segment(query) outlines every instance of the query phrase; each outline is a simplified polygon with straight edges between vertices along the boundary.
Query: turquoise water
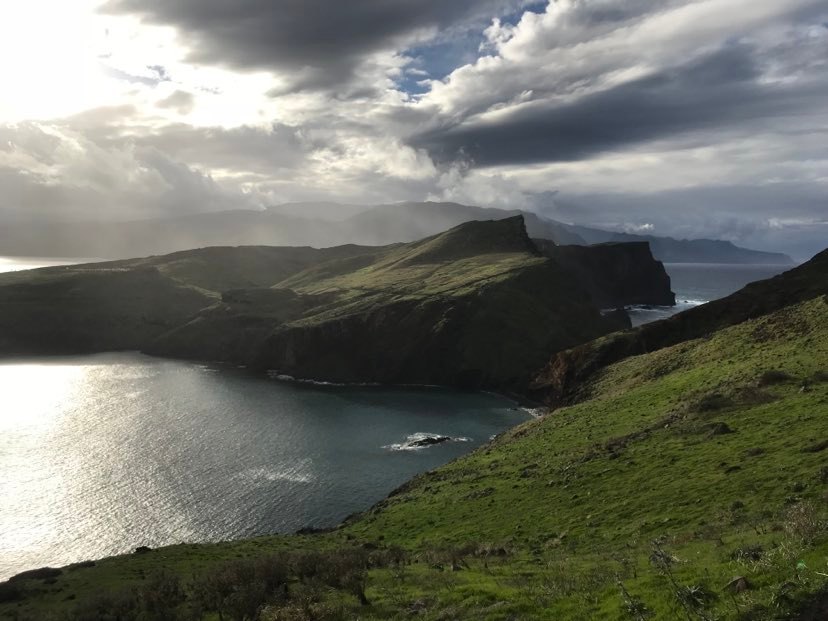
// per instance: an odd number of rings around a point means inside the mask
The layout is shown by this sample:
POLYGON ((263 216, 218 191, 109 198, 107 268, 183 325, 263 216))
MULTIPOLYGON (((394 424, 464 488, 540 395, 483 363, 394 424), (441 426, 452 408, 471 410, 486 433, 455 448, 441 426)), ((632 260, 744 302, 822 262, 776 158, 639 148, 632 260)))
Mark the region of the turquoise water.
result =
POLYGON ((62 564, 129 551, 138 546, 221 540, 334 525, 353 512, 363 510, 418 473, 437 467, 487 442, 490 437, 530 418, 510 401, 491 395, 435 389, 391 389, 298 385, 239 370, 150 358, 139 354, 108 354, 95 356, 3 362, 0 369, 0 579, 32 567, 62 564), (456 440, 418 450, 398 450, 408 437, 420 433, 444 434, 456 440))

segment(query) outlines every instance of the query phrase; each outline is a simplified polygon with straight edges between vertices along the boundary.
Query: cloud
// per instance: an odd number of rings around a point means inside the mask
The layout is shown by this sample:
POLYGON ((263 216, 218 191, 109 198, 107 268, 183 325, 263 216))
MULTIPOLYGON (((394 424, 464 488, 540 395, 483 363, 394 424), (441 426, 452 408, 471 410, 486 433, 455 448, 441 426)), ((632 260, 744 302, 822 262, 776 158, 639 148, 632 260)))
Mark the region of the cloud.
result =
MULTIPOLYGON (((9 95, 0 102, 0 121, 23 121, 0 126, 0 210, 52 218, 124 217, 250 207, 301 200, 377 203, 430 199, 545 210, 558 219, 624 230, 651 226, 659 235, 720 237, 786 251, 801 239, 802 248, 813 248, 825 230, 828 158, 828 10, 822 0, 557 0, 354 0, 346 3, 321 0, 109 0, 95 13, 99 0, 83 0, 84 10, 61 8, 60 16, 71 28, 48 26, 56 51, 43 60, 34 39, 14 26, 2 27, 9 95)), ((52 0, 34 0, 25 23, 34 29, 52 0)), ((13 24, 11 9, 0 8, 0 23, 13 24)))
POLYGON ((781 110, 789 111, 799 95, 803 105, 814 106, 828 94, 828 84, 817 88, 807 87, 798 92, 786 86, 764 85, 757 83, 758 72, 752 62, 749 48, 729 47, 682 67, 649 75, 563 104, 536 102, 505 115, 464 122, 454 127, 434 130, 411 138, 412 146, 426 149, 438 160, 466 159, 478 166, 493 166, 505 164, 583 160, 597 153, 667 136, 719 126, 733 127, 738 124, 774 116, 781 110))
POLYGON ((541 162, 582 161, 609 150, 621 150, 646 142, 724 127, 728 132, 766 130, 808 115, 826 117, 823 102, 828 91, 825 75, 828 31, 813 23, 828 12, 820 3, 802 0, 784 4, 753 2, 746 20, 722 20, 727 14, 745 3, 741 0, 723 2, 665 3, 634 2, 621 8, 615 3, 563 0, 550 4, 544 14, 526 13, 516 26, 503 29, 497 20, 486 32, 497 53, 482 56, 476 63, 458 68, 443 81, 436 81, 418 105, 436 112, 433 123, 410 137, 410 144, 427 150, 440 162, 463 160, 480 167, 541 162))
POLYGON ((176 90, 170 95, 158 102, 157 106, 161 108, 173 109, 182 115, 186 115, 192 111, 195 105, 195 99, 192 93, 181 90, 176 90))
POLYGON ((206 170, 229 172, 241 172, 270 176, 277 175, 282 171, 292 170, 306 162, 306 157, 313 147, 312 142, 303 137, 301 130, 280 124, 274 124, 265 127, 241 126, 227 129, 215 127, 196 127, 183 123, 177 123, 162 126, 156 129, 146 129, 144 133, 131 137, 135 144, 162 152, 179 161, 187 162, 206 170))
POLYGON ((283 74, 285 82, 282 92, 310 89, 331 89, 341 86, 354 78, 359 68, 378 52, 397 52, 416 42, 432 38, 438 30, 452 29, 463 23, 490 19, 492 15, 520 6, 524 2, 516 0, 397 0, 350 0, 346 2, 331 2, 327 0, 239 0, 229 3, 223 0, 109 0, 102 9, 110 14, 134 14, 149 22, 175 26, 191 50, 190 58, 193 63, 216 64, 246 70, 269 70, 283 74))
POLYGON ((60 124, 22 123, 0 127, 0 185, 3 189, 3 199, 0 208, 3 216, 15 219, 58 220, 120 219, 255 207, 255 203, 236 188, 223 186, 209 175, 182 162, 173 160, 158 149, 137 146, 129 141, 101 144, 92 140, 82 132, 60 124))

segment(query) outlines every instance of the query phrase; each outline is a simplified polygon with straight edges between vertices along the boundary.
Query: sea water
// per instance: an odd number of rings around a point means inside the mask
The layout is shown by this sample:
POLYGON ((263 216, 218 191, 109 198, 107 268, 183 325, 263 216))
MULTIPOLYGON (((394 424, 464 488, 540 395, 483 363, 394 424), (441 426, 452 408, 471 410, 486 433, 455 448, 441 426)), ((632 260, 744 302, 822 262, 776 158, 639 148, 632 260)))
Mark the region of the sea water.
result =
POLYGON ((436 389, 318 386, 285 382, 239 369, 152 358, 138 354, 107 354, 82 357, 3 361, 0 370, 0 579, 33 567, 63 564, 131 551, 138 546, 223 540, 335 525, 352 512, 365 510, 414 475, 441 465, 487 442, 492 436, 531 418, 510 401, 493 395, 436 389), (449 440, 417 450, 406 450, 407 442, 424 434, 447 436, 449 440))

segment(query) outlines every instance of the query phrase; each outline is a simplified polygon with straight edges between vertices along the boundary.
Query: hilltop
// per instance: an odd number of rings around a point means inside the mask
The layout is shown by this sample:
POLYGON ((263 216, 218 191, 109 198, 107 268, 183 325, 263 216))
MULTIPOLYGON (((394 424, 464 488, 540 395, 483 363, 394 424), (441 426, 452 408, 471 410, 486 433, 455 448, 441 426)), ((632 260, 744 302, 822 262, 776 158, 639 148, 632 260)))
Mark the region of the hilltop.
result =
POLYGON ((663 277, 648 292, 652 302, 672 296, 664 269, 649 254, 621 244, 595 261, 582 260, 587 276, 572 263, 544 256, 528 236, 521 216, 495 221, 471 222, 412 243, 375 247, 349 245, 325 249, 264 247, 208 248, 139 259, 42 269, 0 276, 0 353, 7 355, 135 350, 158 355, 241 364, 297 378, 342 382, 437 384, 524 393, 534 372, 555 352, 591 340, 624 325, 623 318, 602 316, 597 292, 604 287, 600 269, 624 259, 632 269, 614 279, 621 283, 634 279, 637 267, 663 277))
MULTIPOLYGON (((587 375, 569 405, 503 434, 474 453, 408 482, 384 501, 331 531, 217 544, 181 545, 25 575, 0 586, 3 615, 24 620, 68 613, 67 619, 78 621, 118 609, 121 619, 154 618, 363 619, 645 619, 820 620, 828 610, 828 534, 825 416, 828 411, 828 309, 823 254, 774 281, 779 294, 758 307, 759 293, 772 285, 757 283, 717 307, 702 335, 682 332, 683 318, 661 322, 654 330, 672 334, 652 352, 622 356, 587 375)), ((428 241, 396 259, 405 261, 440 248, 428 241)))

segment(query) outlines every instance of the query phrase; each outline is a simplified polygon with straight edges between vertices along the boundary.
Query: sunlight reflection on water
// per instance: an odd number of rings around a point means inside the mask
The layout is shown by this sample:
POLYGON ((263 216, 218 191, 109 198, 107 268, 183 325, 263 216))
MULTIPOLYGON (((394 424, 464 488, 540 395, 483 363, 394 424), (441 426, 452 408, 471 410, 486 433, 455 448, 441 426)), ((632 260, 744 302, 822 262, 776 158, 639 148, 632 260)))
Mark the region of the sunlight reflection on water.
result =
POLYGON ((185 541, 207 541, 292 531, 302 527, 332 525, 354 511, 365 509, 415 474, 436 467, 480 445, 493 435, 528 418, 509 401, 495 396, 438 390, 386 389, 298 386, 235 370, 151 358, 137 354, 112 354, 84 357, 0 363, 0 579, 32 567, 62 564, 129 551, 140 545, 156 546, 185 541), (474 438, 471 443, 452 443, 411 454, 389 452, 382 447, 424 430, 474 438))

